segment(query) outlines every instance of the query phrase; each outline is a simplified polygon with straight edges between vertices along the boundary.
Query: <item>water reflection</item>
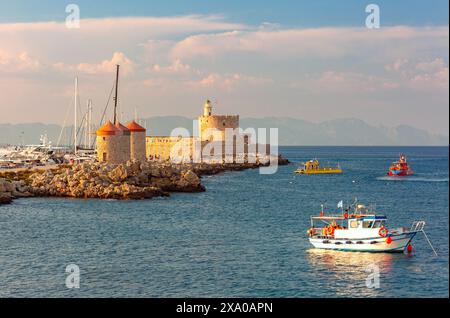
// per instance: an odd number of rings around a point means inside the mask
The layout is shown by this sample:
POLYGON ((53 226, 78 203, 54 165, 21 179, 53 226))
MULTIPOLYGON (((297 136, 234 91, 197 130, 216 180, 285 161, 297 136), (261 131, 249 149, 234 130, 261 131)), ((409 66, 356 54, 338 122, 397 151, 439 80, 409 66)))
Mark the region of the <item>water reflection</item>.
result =
POLYGON ((320 285, 329 292, 327 296, 331 297, 335 296, 342 297, 374 297, 378 296, 382 293, 383 283, 383 278, 388 277, 392 269, 392 264, 395 258, 405 256, 402 254, 397 255, 385 253, 346 252, 318 249, 310 249, 306 251, 307 258, 316 276, 316 280, 326 282, 320 285), (380 288, 367 288, 366 283, 368 276, 374 272, 367 269, 374 265, 378 266, 380 275, 380 288))

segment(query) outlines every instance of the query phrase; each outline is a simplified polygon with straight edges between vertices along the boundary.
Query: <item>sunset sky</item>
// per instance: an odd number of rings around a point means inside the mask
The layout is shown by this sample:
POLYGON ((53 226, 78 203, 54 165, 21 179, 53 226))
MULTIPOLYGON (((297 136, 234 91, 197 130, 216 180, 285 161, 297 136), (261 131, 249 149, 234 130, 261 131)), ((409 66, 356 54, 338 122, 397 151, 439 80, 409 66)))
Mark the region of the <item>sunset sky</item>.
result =
POLYGON ((87 98, 92 98, 97 118, 103 110, 114 80, 115 64, 122 66, 119 100, 124 119, 132 118, 136 107, 140 117, 175 115, 194 117, 200 113, 204 100, 209 98, 217 102, 218 113, 237 113, 244 117, 294 117, 316 122, 339 118, 358 118, 375 125, 393 126, 407 124, 433 132, 448 135, 449 127, 449 50, 448 1, 239 1, 94 1, 71 1, 79 6, 81 15, 80 29, 68 29, 65 23, 67 2, 61 1, 0 1, 0 123, 44 122, 62 124, 73 97, 73 79, 79 76, 81 104, 84 110, 87 98), (368 3, 377 3, 381 11, 381 28, 368 30, 365 25, 366 15, 365 8, 368 3))

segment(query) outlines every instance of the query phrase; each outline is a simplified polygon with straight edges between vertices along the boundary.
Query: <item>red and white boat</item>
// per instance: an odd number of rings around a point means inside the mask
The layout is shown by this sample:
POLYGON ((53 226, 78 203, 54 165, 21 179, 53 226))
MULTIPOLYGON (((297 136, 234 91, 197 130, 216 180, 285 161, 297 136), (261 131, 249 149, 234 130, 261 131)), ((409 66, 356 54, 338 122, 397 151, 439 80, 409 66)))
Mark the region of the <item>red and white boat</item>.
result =
POLYGON ((389 176, 394 176, 392 177, 399 176, 397 177, 404 176, 408 176, 413 174, 413 172, 409 166, 406 159, 406 155, 400 153, 400 157, 399 161, 393 162, 387 174, 389 176))

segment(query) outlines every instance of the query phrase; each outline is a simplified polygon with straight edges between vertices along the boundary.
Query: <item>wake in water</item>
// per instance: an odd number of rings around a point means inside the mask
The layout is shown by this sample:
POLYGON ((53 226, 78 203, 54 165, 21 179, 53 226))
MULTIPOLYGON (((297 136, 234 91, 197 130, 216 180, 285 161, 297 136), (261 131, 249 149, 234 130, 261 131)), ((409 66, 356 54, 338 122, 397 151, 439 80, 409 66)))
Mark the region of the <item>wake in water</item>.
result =
POLYGON ((443 178, 437 177, 424 177, 414 176, 396 177, 382 176, 384 177, 379 177, 375 178, 378 180, 385 181, 401 181, 426 182, 449 182, 449 178, 447 176, 446 178, 442 177, 443 178))

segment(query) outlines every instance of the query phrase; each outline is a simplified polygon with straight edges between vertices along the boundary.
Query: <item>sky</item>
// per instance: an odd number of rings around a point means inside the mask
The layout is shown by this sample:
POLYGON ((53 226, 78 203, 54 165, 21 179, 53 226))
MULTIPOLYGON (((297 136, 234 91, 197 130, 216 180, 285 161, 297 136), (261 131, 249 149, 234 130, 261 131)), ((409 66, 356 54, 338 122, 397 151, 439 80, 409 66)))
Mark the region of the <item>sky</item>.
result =
POLYGON ((318 122, 340 118, 358 118, 377 126, 411 125, 435 133, 449 135, 449 91, 448 54, 449 50, 448 1, 324 1, 253 1, 218 0, 114 1, 71 1, 80 8, 80 28, 66 27, 66 1, 0 1, 0 123, 44 122, 62 124, 70 115, 75 75, 79 77, 80 112, 84 111, 87 99, 92 98, 95 116, 99 118, 106 104, 114 79, 115 64, 121 64, 119 91, 120 115, 124 121, 135 116, 144 117, 171 115, 195 117, 201 113, 204 101, 209 98, 214 101, 216 113, 238 114, 244 117, 289 117, 318 122), (380 7, 380 28, 368 29, 365 23, 367 15, 365 8, 372 2, 380 7))

